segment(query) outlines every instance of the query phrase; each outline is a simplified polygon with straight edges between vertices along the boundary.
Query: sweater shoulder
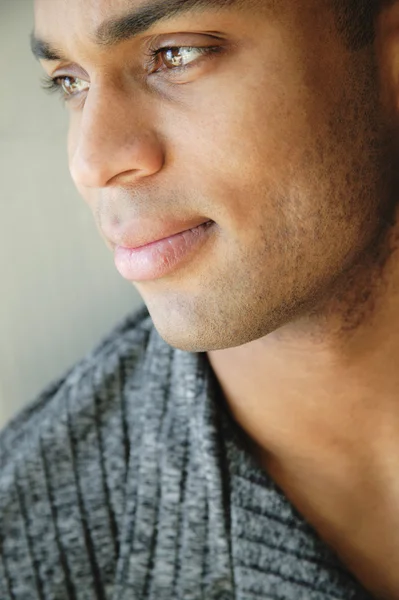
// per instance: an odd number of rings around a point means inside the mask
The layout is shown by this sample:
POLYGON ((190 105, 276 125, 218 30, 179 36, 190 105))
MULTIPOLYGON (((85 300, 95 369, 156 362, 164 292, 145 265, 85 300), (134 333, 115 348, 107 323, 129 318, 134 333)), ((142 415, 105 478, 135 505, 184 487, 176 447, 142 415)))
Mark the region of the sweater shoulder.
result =
POLYGON ((146 306, 142 306, 127 316, 86 355, 60 377, 47 385, 39 395, 31 401, 10 420, 0 433, 0 471, 10 467, 36 448, 36 440, 48 429, 56 430, 66 413, 74 420, 78 420, 92 403, 93 396, 106 394, 110 410, 112 410, 112 400, 118 401, 127 383, 140 376, 140 367, 146 355, 148 342, 154 327, 146 306))

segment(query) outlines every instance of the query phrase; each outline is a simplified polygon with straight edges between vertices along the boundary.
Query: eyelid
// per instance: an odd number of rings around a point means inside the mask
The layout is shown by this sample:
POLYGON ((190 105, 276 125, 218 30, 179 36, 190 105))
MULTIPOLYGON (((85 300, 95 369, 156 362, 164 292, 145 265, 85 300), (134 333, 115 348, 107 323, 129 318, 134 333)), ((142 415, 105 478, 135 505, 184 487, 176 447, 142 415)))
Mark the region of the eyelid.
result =
POLYGON ((66 77, 68 76, 90 82, 90 77, 87 71, 77 63, 71 62, 59 62, 51 71, 49 74, 49 77, 53 78, 65 76, 66 77))
POLYGON ((206 45, 207 42, 212 43, 218 42, 223 43, 227 42, 226 38, 223 34, 216 32, 178 32, 174 33, 160 34, 149 36, 143 39, 142 44, 148 47, 160 47, 165 46, 169 47, 192 46, 199 46, 206 45))
POLYGON ((186 47, 199 48, 203 48, 220 45, 226 45, 228 41, 218 36, 209 34, 187 33, 180 33, 176 34, 158 35, 147 38, 142 46, 142 51, 145 56, 148 52, 171 48, 181 48, 186 47))

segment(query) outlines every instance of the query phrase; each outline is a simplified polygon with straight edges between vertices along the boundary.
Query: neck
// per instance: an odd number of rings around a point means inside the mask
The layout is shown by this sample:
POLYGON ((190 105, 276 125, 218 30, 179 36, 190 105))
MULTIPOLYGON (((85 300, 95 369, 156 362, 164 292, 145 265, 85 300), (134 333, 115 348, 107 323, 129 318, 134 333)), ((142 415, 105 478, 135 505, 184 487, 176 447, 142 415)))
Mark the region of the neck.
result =
POLYGON ((378 447, 384 453, 389 442, 399 436, 399 370, 396 365, 399 354, 399 327, 395 327, 399 317, 399 263, 396 249, 399 229, 395 226, 377 254, 375 249, 348 273, 326 300, 313 311, 262 338, 238 347, 209 352, 208 358, 224 392, 227 403, 235 419, 255 443, 275 456, 287 456, 291 453, 314 456, 317 447, 317 455, 323 461, 323 454, 330 453, 338 457, 340 448, 346 453, 365 452, 364 440, 368 439, 367 450, 374 455, 378 447))

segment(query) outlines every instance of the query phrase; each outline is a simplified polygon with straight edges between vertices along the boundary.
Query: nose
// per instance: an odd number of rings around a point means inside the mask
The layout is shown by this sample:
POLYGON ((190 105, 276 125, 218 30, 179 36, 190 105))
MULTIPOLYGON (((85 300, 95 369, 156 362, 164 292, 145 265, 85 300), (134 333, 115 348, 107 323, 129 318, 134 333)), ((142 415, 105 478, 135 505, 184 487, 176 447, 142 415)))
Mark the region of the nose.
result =
POLYGON ((120 95, 106 96, 90 90, 84 106, 78 116, 72 117, 69 134, 69 162, 72 179, 78 188, 101 188, 124 181, 133 184, 160 171, 164 163, 164 150, 159 138, 150 123, 150 116, 145 114, 145 106, 140 110, 139 103, 120 95))

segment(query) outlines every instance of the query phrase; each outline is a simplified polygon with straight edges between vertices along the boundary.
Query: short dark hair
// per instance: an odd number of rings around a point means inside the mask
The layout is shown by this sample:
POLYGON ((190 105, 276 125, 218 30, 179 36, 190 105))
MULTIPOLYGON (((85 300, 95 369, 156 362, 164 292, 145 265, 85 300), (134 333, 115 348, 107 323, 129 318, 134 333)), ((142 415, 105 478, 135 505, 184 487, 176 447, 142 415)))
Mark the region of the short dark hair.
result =
POLYGON ((389 3, 392 0, 332 0, 337 17, 338 28, 343 34, 351 49, 358 50, 372 43, 374 39, 375 31, 375 19, 383 4, 389 3))

